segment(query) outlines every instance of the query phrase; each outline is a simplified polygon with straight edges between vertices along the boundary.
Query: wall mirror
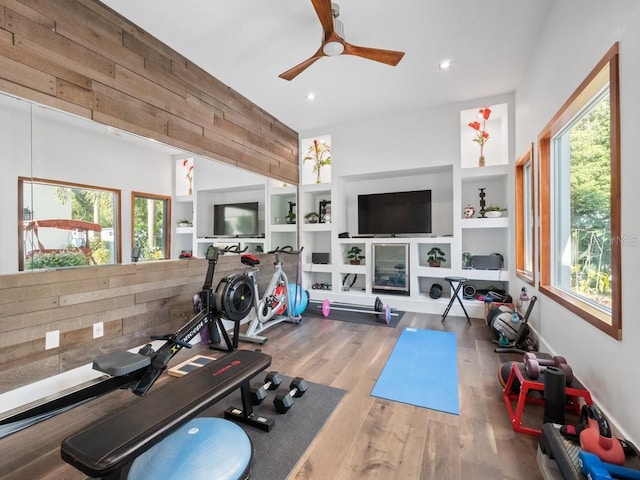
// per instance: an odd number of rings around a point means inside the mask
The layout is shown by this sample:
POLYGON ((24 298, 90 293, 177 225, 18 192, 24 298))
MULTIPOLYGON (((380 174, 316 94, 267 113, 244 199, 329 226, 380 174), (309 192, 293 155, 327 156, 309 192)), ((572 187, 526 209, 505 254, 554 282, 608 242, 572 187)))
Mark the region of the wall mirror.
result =
MULTIPOLYGON (((267 211, 266 190, 280 182, 212 159, 200 156, 77 116, 0 92, 0 194, 2 198, 0 242, 0 274, 28 270, 36 252, 58 253, 72 251, 83 253, 71 265, 129 263, 134 245, 142 239, 153 243, 154 253, 151 258, 178 258, 185 252, 196 254, 198 239, 213 236, 213 204, 222 202, 259 201, 259 231, 264 236, 267 211), (192 191, 180 191, 186 179, 181 168, 186 159, 192 168, 187 179, 192 191)), ((37 268, 57 268, 55 261, 37 268)))

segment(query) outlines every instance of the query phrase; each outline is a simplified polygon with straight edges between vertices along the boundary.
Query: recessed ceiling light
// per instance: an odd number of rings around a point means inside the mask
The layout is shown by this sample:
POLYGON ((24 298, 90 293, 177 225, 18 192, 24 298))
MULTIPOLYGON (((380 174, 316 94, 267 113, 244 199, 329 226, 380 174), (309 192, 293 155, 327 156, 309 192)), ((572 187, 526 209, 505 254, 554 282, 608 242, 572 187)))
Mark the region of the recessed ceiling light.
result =
POLYGON ((442 70, 446 70, 450 69, 451 65, 451 60, 449 59, 444 59, 439 62, 439 69, 442 70))
POLYGON ((316 99, 316 97, 314 93, 312 92, 308 92, 306 96, 306 99, 312 101, 316 99))

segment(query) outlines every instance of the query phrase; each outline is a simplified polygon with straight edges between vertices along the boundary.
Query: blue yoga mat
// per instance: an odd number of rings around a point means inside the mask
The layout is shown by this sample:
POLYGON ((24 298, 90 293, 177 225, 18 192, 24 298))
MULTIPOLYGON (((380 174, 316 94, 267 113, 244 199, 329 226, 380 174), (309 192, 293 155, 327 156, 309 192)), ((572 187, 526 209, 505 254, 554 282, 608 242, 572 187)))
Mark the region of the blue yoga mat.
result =
POLYGON ((457 354, 455 333, 413 328, 404 328, 370 395, 377 397, 458 415, 459 410, 457 354))

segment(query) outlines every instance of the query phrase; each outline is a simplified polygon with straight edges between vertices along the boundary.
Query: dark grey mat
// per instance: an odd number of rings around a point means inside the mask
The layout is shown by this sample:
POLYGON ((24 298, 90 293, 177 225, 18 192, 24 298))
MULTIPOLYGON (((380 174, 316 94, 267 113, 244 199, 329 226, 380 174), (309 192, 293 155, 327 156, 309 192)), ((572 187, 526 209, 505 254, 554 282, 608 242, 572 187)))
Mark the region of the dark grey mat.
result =
MULTIPOLYGON (((272 404, 277 392, 270 391, 263 404, 253 409, 257 414, 275 419, 275 424, 269 433, 251 427, 241 425, 251 439, 255 452, 251 470, 251 480, 284 480, 340 402, 347 391, 325 385, 308 382, 309 387, 304 396, 296 399, 294 404, 287 414, 278 414, 272 404)), ((231 406, 241 408, 242 404, 239 392, 230 395, 206 411, 200 416, 222 417, 225 409, 231 406)), ((280 391, 286 391, 292 379, 285 376, 285 380, 280 387, 280 391)), ((260 384, 258 380, 252 383, 260 384)))
POLYGON ((391 318, 389 324, 386 323, 385 317, 385 313, 381 312, 376 314, 372 313, 373 307, 365 307, 354 305, 333 303, 329 315, 325 317, 322 312, 322 302, 314 301, 310 301, 307 307, 302 313, 302 317, 326 318, 333 320, 395 328, 398 324, 405 312, 391 308, 391 318))

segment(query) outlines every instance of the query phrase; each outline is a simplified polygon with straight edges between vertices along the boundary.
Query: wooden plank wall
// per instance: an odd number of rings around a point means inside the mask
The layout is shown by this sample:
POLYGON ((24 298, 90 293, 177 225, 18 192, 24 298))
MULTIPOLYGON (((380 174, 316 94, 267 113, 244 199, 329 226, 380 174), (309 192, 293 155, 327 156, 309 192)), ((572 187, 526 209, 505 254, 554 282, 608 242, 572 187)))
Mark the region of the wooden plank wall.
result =
POLYGON ((90 0, 0 0, 0 90, 21 97, 106 124, 292 184, 298 185, 298 136, 296 132, 156 39, 98 1, 90 0))
MULTIPOLYGON (((0 394, 91 362, 95 356, 112 351, 132 348, 146 343, 151 335, 172 333, 193 315, 192 297, 202 289, 208 264, 205 259, 142 262, 134 264, 84 267, 43 272, 23 272, 0 276, 0 394), (45 350, 45 333, 54 330, 60 330, 60 348, 45 350), (94 322, 104 322, 104 337, 93 339, 93 326, 94 322)), ((213 282, 214 290, 224 276, 245 271, 237 256, 219 257, 213 282)), ((258 281, 261 293, 273 274, 274 255, 262 254, 258 281)), ((295 282, 298 257, 283 255, 282 259, 288 278, 295 282)))

